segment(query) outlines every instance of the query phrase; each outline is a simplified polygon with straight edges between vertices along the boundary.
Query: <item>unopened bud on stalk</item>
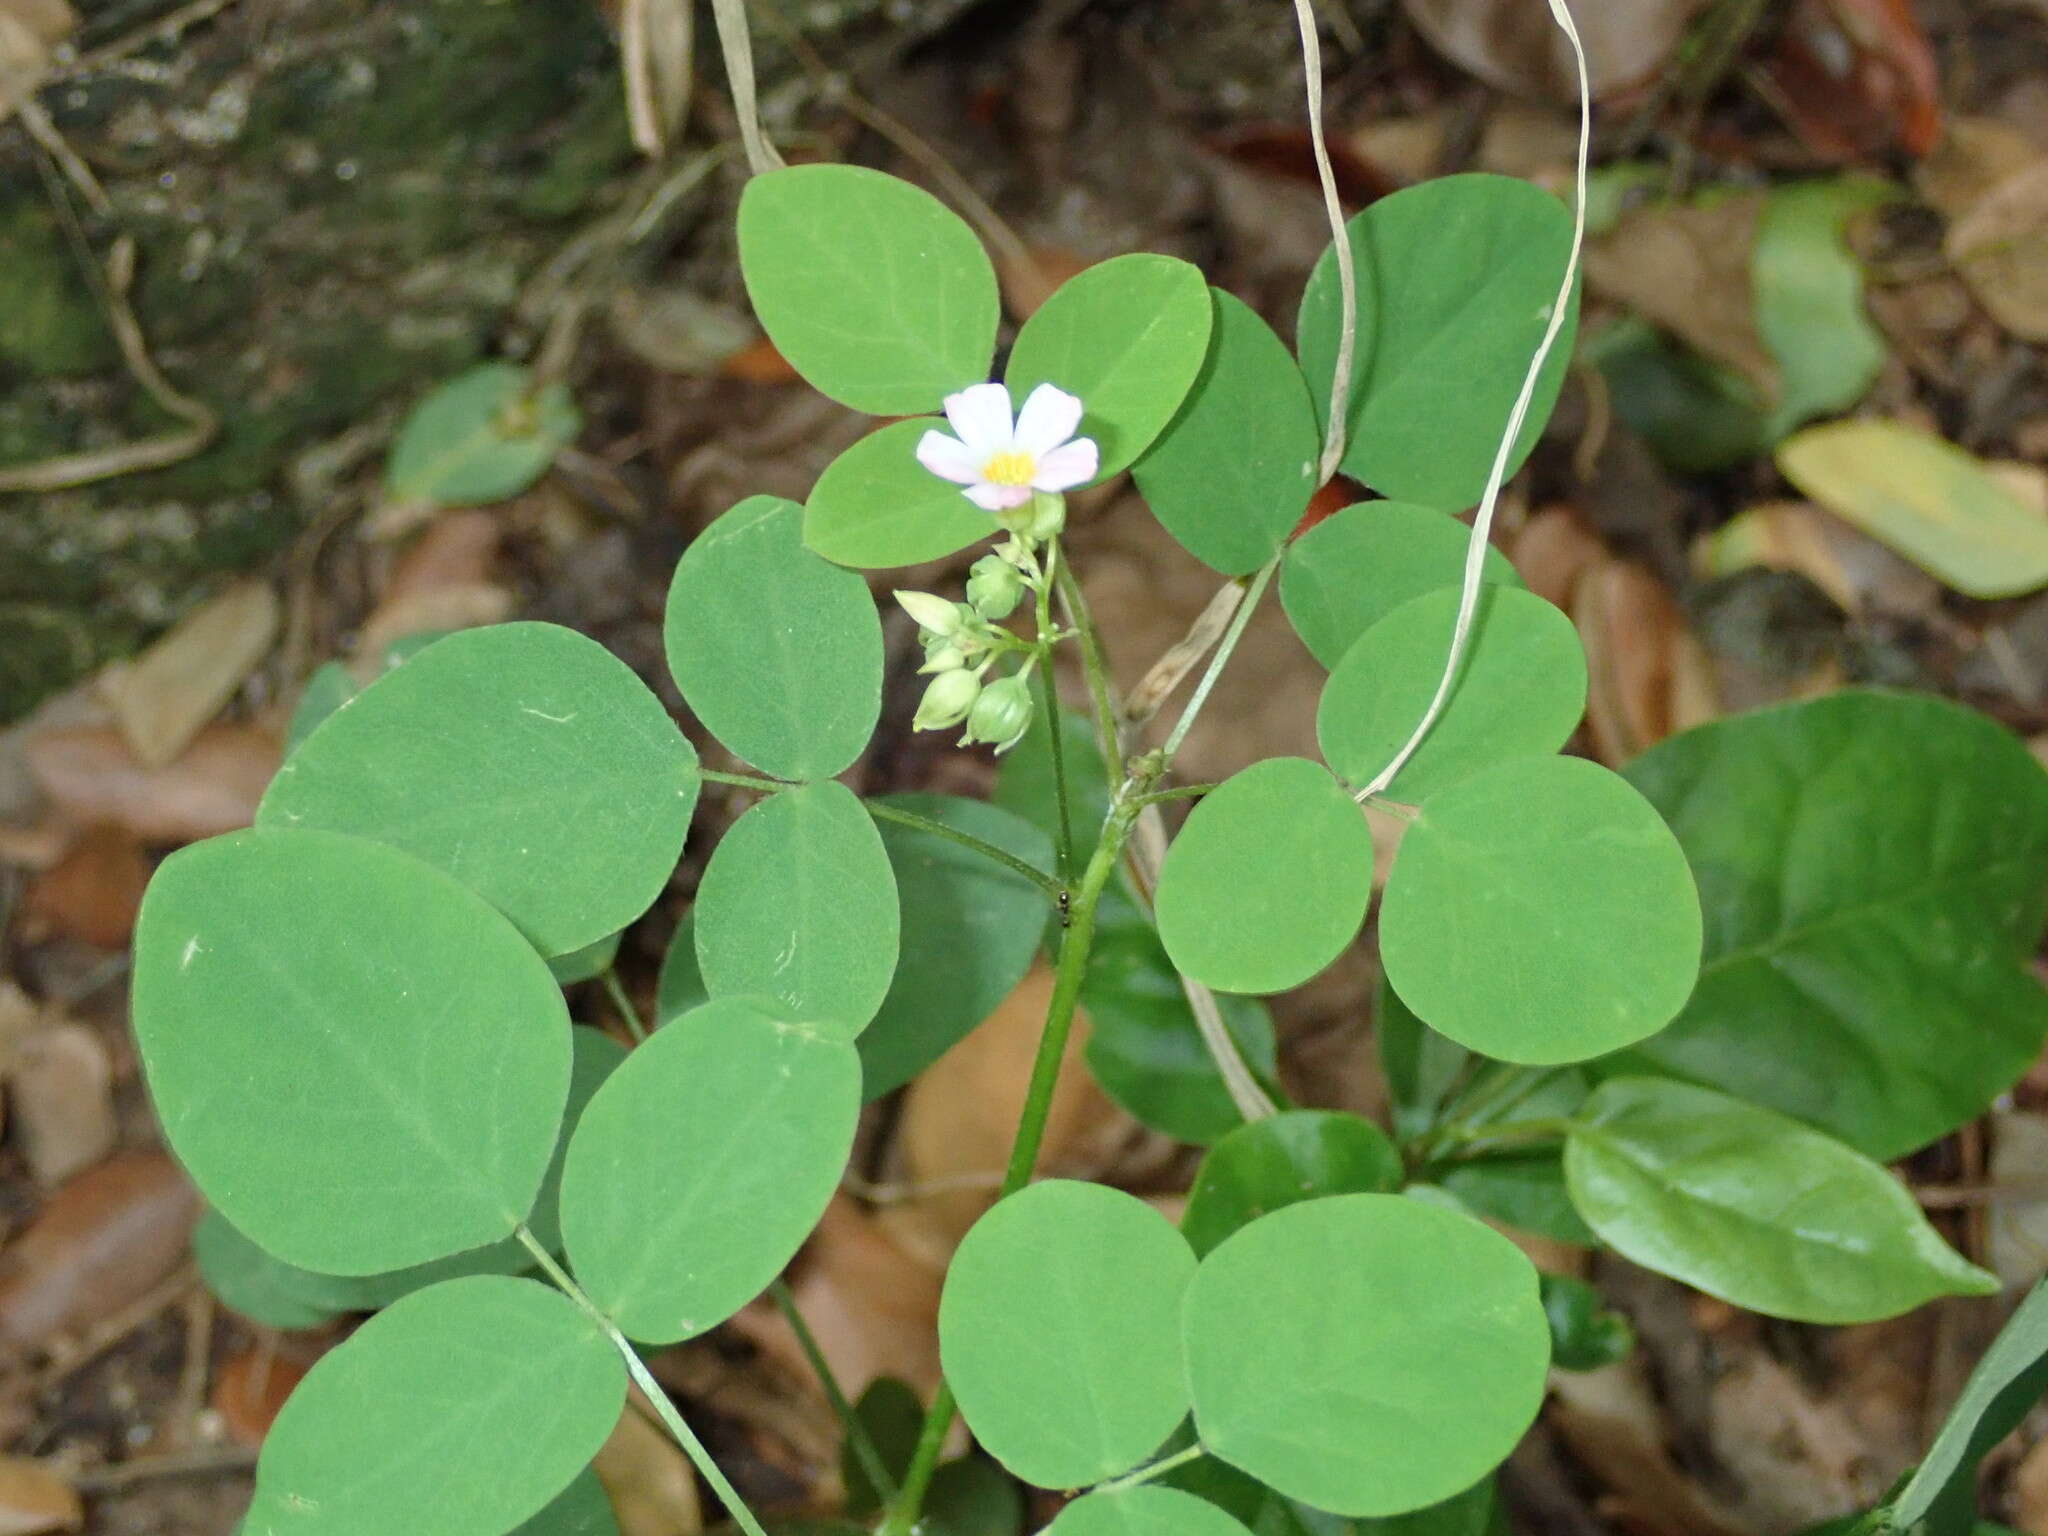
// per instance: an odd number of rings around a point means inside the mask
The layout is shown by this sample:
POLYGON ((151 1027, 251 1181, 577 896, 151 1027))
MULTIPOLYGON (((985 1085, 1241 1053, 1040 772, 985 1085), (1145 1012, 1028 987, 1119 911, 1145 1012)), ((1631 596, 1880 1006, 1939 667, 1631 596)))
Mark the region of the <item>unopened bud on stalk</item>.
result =
POLYGON ((966 585, 967 600, 982 618, 989 621, 999 621, 1009 616, 1017 607, 1025 592, 1025 582, 1017 568, 995 555, 987 555, 977 560, 971 568, 966 585))
POLYGON ((964 670, 941 671, 927 687, 913 721, 913 729, 928 730, 949 728, 967 718, 983 691, 977 674, 964 670))
POLYGON ((1022 677, 1013 676, 999 679, 987 685, 973 704, 968 718, 967 741, 993 743, 999 752, 1005 751, 1021 737, 1030 723, 1033 706, 1027 683, 1022 677))
POLYGON ((933 635, 947 637, 957 634, 964 624, 959 606, 934 594, 914 591, 896 590, 893 595, 899 604, 922 629, 933 635))

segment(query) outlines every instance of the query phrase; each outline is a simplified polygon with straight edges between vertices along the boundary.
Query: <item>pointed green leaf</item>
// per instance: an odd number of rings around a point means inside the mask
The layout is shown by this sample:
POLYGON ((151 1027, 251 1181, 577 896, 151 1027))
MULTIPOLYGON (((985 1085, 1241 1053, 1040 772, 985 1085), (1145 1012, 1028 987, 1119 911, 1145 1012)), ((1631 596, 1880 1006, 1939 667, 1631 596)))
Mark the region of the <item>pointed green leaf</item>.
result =
POLYGON ((898 898, 887 853, 865 808, 846 786, 829 780, 769 796, 749 810, 723 836, 702 878, 694 911, 695 943, 702 976, 711 996, 771 998, 785 1014, 851 1039, 873 1019, 891 987, 899 946, 898 898))
POLYGON ((561 1218, 566 1249, 579 1281, 624 1333, 645 1343, 670 1343, 701 1334, 725 1320, 769 1286, 814 1227, 844 1172, 861 1100, 858 1061, 850 1045, 805 1025, 783 1021, 744 1000, 722 998, 664 1026, 632 1053, 595 1096, 570 1144, 562 1181, 561 1218))
POLYGON ((884 649, 877 609, 864 580, 803 547, 803 508, 779 497, 753 496, 712 522, 685 550, 668 595, 664 638, 669 668, 690 707, 723 744, 764 772, 783 779, 827 779, 845 770, 867 746, 879 714, 884 649))
POLYGON ((1184 1416, 1189 1405, 1178 1340, 1178 1299, 1195 1272, 1195 1258, 1171 1223, 1141 1200, 1102 1186, 1050 1179, 1002 1200, 971 1229, 953 1257, 942 1298, 939 1325, 942 1364, 965 1417, 984 1448, 1024 1481, 1052 1489, 1082 1486, 1128 1471, 1160 1445, 1184 1416))
POLYGON ((562 1294, 530 1281, 482 1276, 438 1285, 392 1305, 318 1362, 288 1400, 265 1439, 246 1530, 253 1536, 388 1536, 399 1529, 429 1536, 500 1536, 562 1495, 608 1437, 625 1402, 625 1368, 604 1333, 562 1294))
POLYGON ((1025 322, 1011 351, 1005 377, 1014 405, 1020 408, 1037 384, 1049 382, 1083 401, 1081 435, 1094 439, 1100 451, 1099 480, 1124 469, 1140 456, 1179 411, 1207 356, 1212 316, 1209 290, 1198 269, 1173 257, 1139 253, 1112 258, 1085 269, 1063 285, 1025 322))
MULTIPOLYGON (((1588 681, 1584 654, 1573 621, 1545 600, 1517 587, 1482 588, 1459 674, 1446 705, 1417 751, 1385 788, 1389 797, 1414 803, 1509 758, 1552 754, 1568 740, 1584 712, 1588 681)), ((1383 618, 1352 646, 1332 672, 1321 696, 1316 725, 1322 753, 1337 775, 1362 787, 1392 762, 1424 717, 1440 685, 1463 595, 1453 586, 1411 600, 1383 618)))
POLYGON ((546 956, 574 951, 622 928, 646 911, 674 871, 699 788, 697 757, 659 701, 627 666, 589 638, 549 623, 512 623, 460 632, 439 640, 347 702, 314 731, 278 772, 258 811, 258 826, 341 831, 396 846, 448 872, 506 913, 546 956))
POLYGON ((1134 468, 1134 479, 1154 514, 1190 553, 1224 575, 1244 575, 1270 560, 1296 526, 1314 489, 1322 436, 1308 388, 1286 346, 1254 311, 1227 292, 1212 288, 1213 321, 1207 357, 1178 415, 1134 468))
POLYGON ((1252 765, 1206 796, 1191 813, 1164 860, 1156 903, 1161 939, 1178 969, 1216 990, 1260 994, 1282 991, 1304 982, 1331 963, 1358 934, 1371 893, 1373 846, 1363 815, 1325 768, 1301 758, 1276 758, 1252 765), (1257 913, 1288 912, 1286 923, 1252 920, 1257 913))
POLYGON ((1046 1530, 1047 1536, 1251 1536, 1246 1527, 1230 1515, 1194 1495, 1173 1488, 1143 1485, 1126 1489, 1090 1493, 1066 1506, 1046 1530))
POLYGON ((822 164, 793 167, 754 177, 747 183, 737 216, 741 271, 756 313, 779 351, 814 388, 853 408, 879 415, 906 415, 935 408, 943 396, 987 377, 1000 312, 995 272, 971 228, 929 193, 900 179, 856 166, 822 164))
POLYGON ((1651 1078, 1616 1078, 1599 1087, 1576 1118, 1565 1148, 1565 1170, 1574 1204, 1600 1237, 1628 1258, 1744 1308, 1793 1320, 1828 1323, 1865 1322, 1897 1315, 1941 1294, 1991 1294, 1999 1282, 1955 1253, 1930 1227, 1911 1195, 1886 1170, 1833 1139, 1773 1112, 1691 1085, 1651 1078))
MULTIPOLYGON (((1566 270, 1572 235, 1572 217, 1558 198, 1534 184, 1503 176, 1474 174, 1435 179, 1381 198, 1347 225, 1358 281, 1358 327, 1344 472, 1384 495, 1450 511, 1477 503, 1566 270)), ((1303 292, 1297 348, 1320 414, 1326 414, 1339 341, 1341 302, 1334 251, 1325 251, 1303 292)), ((1551 411, 1570 362, 1575 324, 1568 322, 1545 365, 1526 424, 1508 464, 1510 474, 1526 459, 1551 411)))
POLYGON ((805 506, 804 539, 809 548, 829 561, 861 569, 892 568, 940 559, 1001 532, 993 517, 963 496, 962 488, 931 473, 915 457, 916 445, 927 430, 950 430, 942 418, 918 417, 885 425, 847 447, 820 475, 805 506))
MULTIPOLYGON (((1382 619, 1408 601, 1444 587, 1461 585, 1471 529, 1450 514, 1406 503, 1381 500, 1347 507, 1321 522, 1289 546, 1281 572, 1281 600, 1291 624, 1320 663, 1334 669, 1355 642, 1382 619)), ((1504 555, 1490 545, 1484 557, 1483 580, 1490 585, 1520 587, 1521 579, 1504 555)))
POLYGON ((1387 979, 1417 1016, 1451 1039, 1499 1060, 1545 1065, 1584 1060, 1634 1043, 1664 1027, 1684 1004, 1699 969, 1701 910, 1683 852, 1655 810, 1617 776, 1583 759, 1528 757, 1494 766, 1428 798, 1405 835, 1382 901, 1379 936, 1387 979))
POLYGON ((134 990, 135 1031, 166 1138, 212 1204, 270 1254, 313 1270, 357 1276, 431 1259, 502 1238, 532 1209, 560 1124, 570 1073, 570 1040, 562 994, 533 948, 496 912, 440 871, 385 845, 324 832, 251 830, 197 844, 170 857, 152 882, 138 922, 134 990))
POLYGON ((1402 1160, 1380 1129, 1354 1114, 1318 1110, 1292 1110, 1247 1123, 1215 1143, 1198 1170, 1180 1227, 1198 1256, 1207 1254, 1231 1235, 1260 1216, 1302 1200, 1340 1194, 1390 1192, 1402 1184, 1402 1160))
POLYGON ((1304 1201, 1258 1219, 1206 1256, 1184 1301, 1182 1322, 1197 1431, 1211 1453, 1304 1504, 1345 1516, 1393 1516, 1437 1503, 1468 1488, 1507 1456, 1541 1407, 1549 1356, 1549 1332, 1533 1266, 1510 1241, 1460 1213, 1396 1195, 1354 1194, 1304 1201))
POLYGON ((440 386, 413 408, 400 428, 387 469, 388 494, 395 501, 457 506, 486 504, 515 496, 535 483, 581 428, 581 417, 565 385, 553 383, 533 394, 533 377, 529 369, 509 362, 481 363, 440 386))

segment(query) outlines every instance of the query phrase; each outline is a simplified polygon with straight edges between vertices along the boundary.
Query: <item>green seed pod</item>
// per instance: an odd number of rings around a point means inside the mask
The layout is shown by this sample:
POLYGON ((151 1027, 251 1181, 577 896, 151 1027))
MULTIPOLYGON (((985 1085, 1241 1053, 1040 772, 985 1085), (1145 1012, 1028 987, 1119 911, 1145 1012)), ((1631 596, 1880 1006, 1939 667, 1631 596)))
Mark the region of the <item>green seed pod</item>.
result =
POLYGON ((938 674, 927 687, 913 721, 913 728, 920 730, 945 729, 965 719, 977 703, 982 690, 979 679, 974 673, 963 670, 950 670, 938 674))
POLYGON ((1017 607, 1025 592, 1025 583, 1018 569, 995 555, 986 555, 977 560, 971 568, 966 585, 967 601, 984 620, 999 621, 1009 616, 1017 607))
POLYGON ((1020 739, 1032 717, 1033 704, 1028 687, 1023 678, 1014 676, 999 679, 987 685, 974 702, 968 718, 967 741, 994 743, 1000 753, 1020 739))

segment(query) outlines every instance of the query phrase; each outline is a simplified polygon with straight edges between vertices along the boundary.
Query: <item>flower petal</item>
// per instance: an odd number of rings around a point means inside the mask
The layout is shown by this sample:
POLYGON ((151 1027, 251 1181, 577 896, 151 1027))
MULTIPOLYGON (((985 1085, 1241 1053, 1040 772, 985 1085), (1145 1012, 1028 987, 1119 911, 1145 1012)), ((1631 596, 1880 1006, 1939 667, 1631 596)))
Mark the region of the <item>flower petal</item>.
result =
POLYGON ((1015 448, 1036 457, 1048 454, 1072 437, 1079 425, 1084 408, 1079 398, 1048 383, 1041 383, 1031 392, 1018 415, 1014 436, 1015 448))
POLYGON ((1058 447, 1038 459, 1032 486, 1035 490, 1050 493, 1063 492, 1095 479, 1099 468, 1099 449, 1093 438, 1077 438, 1058 447))
POLYGON ((1002 383, 988 382, 974 385, 946 397, 943 403, 947 418, 968 450, 982 460, 1011 446, 1012 434, 1011 402, 1007 388, 1002 383))
POLYGON ((936 430, 928 430, 921 437, 915 451, 918 462, 930 472, 946 480, 969 486, 979 480, 981 461, 964 443, 936 430))
POLYGON ((1033 493, 1031 487, 984 483, 969 487, 963 494, 984 510, 994 512, 1014 509, 1029 500, 1033 493))

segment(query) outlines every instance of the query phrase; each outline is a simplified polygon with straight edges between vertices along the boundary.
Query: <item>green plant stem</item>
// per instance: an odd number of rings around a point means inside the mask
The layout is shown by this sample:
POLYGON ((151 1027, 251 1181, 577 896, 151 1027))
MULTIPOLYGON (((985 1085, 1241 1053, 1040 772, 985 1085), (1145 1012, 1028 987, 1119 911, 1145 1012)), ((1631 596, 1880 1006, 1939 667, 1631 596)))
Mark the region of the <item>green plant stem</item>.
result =
POLYGON ((1139 797, 1137 802, 1142 808, 1177 799, 1204 796, 1219 787, 1215 782, 1176 786, 1176 787, 1151 792, 1139 797))
POLYGON ((847 1441, 880 1500, 885 1504, 898 1495, 897 1483, 888 1470, 867 1427, 847 1397, 785 1281, 778 1277, 769 1288, 770 1296, 790 1326, 843 1427, 847 1441))
MULTIPOLYGON (((1030 881, 1056 902, 1068 889, 1060 881, 1004 849, 939 821, 870 800, 862 802, 873 819, 891 822, 947 839, 1009 869, 1030 881)), ((705 780, 766 793, 777 793, 803 786, 759 777, 703 770, 701 775, 705 780)))
POLYGON ((543 1273, 604 1332, 621 1356, 629 1376, 641 1390, 665 1428, 686 1453, 737 1524, 749 1536, 768 1536, 764 1527, 725 1476, 710 1453, 679 1412, 663 1387, 654 1379, 634 1346, 523 1224, 515 1229, 515 1236, 530 1253, 543 1273))
POLYGON ((1069 565, 1063 562, 1056 570, 1056 583, 1078 637, 1083 664, 1095 716, 1095 727, 1110 788, 1113 794, 1120 785, 1124 772, 1120 715, 1115 703, 1104 649, 1087 600, 1069 565))
POLYGON ((1128 1474, 1097 1485, 1093 1492, 1111 1493, 1148 1483, 1175 1469, 1207 1454, 1205 1447, 1197 1443, 1151 1463, 1128 1474))
POLYGON ((601 974, 602 984, 636 1044, 644 1042, 648 1036, 648 1030, 638 1011, 632 1003, 617 975, 614 967, 608 965, 601 974))
POLYGON ((1047 544, 1045 569, 1037 585, 1036 601, 1039 708, 1046 720, 1057 807, 1056 867, 1062 884, 1071 883, 1073 876, 1074 846, 1070 798, 1064 759, 1064 738, 1056 683, 1053 672, 1054 627, 1051 614, 1052 591, 1062 566, 1060 546, 1056 538, 1047 544))
POLYGON ((1441 1161, 1447 1154, 1455 1153, 1460 1157, 1476 1157, 1566 1138, 1576 1126, 1576 1122, 1566 1117, 1547 1117, 1480 1127, 1464 1127, 1439 1139, 1433 1160, 1441 1161))

